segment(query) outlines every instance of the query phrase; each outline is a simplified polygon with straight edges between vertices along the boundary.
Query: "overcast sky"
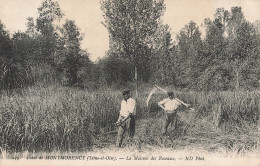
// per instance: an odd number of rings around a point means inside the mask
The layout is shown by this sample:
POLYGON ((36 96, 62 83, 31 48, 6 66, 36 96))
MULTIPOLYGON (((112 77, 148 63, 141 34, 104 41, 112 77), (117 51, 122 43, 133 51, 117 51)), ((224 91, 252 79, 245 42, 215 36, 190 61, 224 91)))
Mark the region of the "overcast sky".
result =
MULTIPOLYGON (((253 22, 260 19, 260 0, 165 0, 166 10, 162 19, 164 23, 170 26, 173 37, 183 28, 185 24, 192 20, 199 25, 203 22, 204 18, 213 18, 216 8, 223 7, 228 10, 234 6, 241 6, 245 16, 249 21, 253 22)), ((99 57, 103 57, 108 49, 108 33, 105 27, 100 23, 103 19, 102 12, 100 8, 99 0, 58 0, 60 6, 66 18, 75 20, 76 25, 78 25, 85 37, 81 45, 83 49, 87 49, 90 54, 90 59, 94 61, 99 57)), ((41 4, 42 0, 0 0, 0 19, 10 33, 16 32, 17 30, 25 31, 26 27, 26 17, 34 17, 36 20, 37 14, 37 9, 41 4)))

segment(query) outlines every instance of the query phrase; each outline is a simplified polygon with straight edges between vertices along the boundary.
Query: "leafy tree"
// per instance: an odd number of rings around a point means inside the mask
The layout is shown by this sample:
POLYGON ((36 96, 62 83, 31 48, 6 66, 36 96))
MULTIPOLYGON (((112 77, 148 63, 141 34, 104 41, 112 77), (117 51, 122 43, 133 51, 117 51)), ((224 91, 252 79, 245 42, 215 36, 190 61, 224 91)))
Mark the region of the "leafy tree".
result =
POLYGON ((89 53, 87 51, 83 50, 82 49, 79 53, 80 57, 79 56, 80 67, 78 71, 77 72, 77 86, 84 87, 82 88, 94 89, 98 88, 98 85, 95 84, 95 65, 94 63, 90 61, 89 57, 89 53))
POLYGON ((201 34, 199 30, 199 27, 195 23, 191 21, 189 24, 185 25, 185 27, 181 30, 179 35, 177 37, 178 41, 176 58, 175 59, 175 66, 174 70, 176 73, 176 85, 180 86, 184 88, 188 88, 197 87, 199 72, 201 72, 202 68, 199 63, 201 63, 200 59, 202 55, 202 43, 201 34))
POLYGON ((131 69, 131 66, 119 55, 112 52, 108 54, 110 54, 103 63, 102 71, 104 74, 107 85, 111 87, 111 86, 116 85, 114 86, 126 85, 127 82, 132 80, 129 70, 131 69))
POLYGON ((26 34, 27 34, 31 37, 35 37, 36 35, 36 30, 37 32, 34 20, 32 17, 28 17, 27 20, 26 26, 27 26, 26 34))
POLYGON ((259 78, 258 65, 257 60, 259 57, 259 48, 257 40, 257 34, 256 30, 253 25, 246 20, 242 11, 242 7, 232 7, 231 10, 231 16, 228 25, 228 50, 227 50, 229 58, 229 64, 232 68, 233 78, 233 86, 235 89, 244 88, 249 89, 247 88, 252 88, 257 86, 257 81, 259 78))
POLYGON ((4 29, 4 25, 0 22, 0 89, 10 89, 14 88, 23 87, 28 84, 30 83, 30 78, 29 74, 24 66, 19 60, 16 56, 16 51, 13 46, 13 43, 10 37, 8 32, 4 29))
POLYGON ((5 30, 5 26, 2 23, 0 19, 0 56, 10 56, 11 52, 11 41, 10 36, 8 32, 8 31, 5 30))
POLYGON ((241 7, 232 7, 230 13, 222 8, 217 9, 216 11, 214 20, 207 19, 205 20, 206 30, 206 37, 204 43, 203 55, 202 64, 202 73, 199 80, 200 80, 199 84, 201 89, 208 90, 222 90, 244 88, 249 88, 256 87, 257 83, 257 79, 259 78, 257 70, 257 66, 258 61, 255 61, 258 57, 259 48, 257 42, 257 37, 255 29, 252 24, 247 21, 244 17, 241 7))
POLYGON ((6 80, 8 77, 8 70, 9 72, 8 64, 8 60, 11 56, 11 42, 9 34, 5 29, 4 23, 3 25, 1 21, 0 22, 0 82, 0 89, 4 88, 8 86, 6 80))
POLYGON ((254 28, 253 25, 248 22, 244 21, 239 24, 235 32, 236 36, 230 41, 229 49, 229 53, 233 60, 229 63, 232 67, 234 73, 234 77, 235 87, 237 89, 241 87, 248 88, 257 87, 257 81, 259 78, 258 63, 257 59, 259 58, 259 47, 257 43, 257 36, 254 28))
POLYGON ((173 66, 174 60, 172 55, 172 51, 173 45, 169 26, 160 24, 157 29, 155 33, 151 38, 150 44, 152 49, 152 52, 150 58, 151 73, 152 75, 150 79, 151 82, 160 81, 160 83, 167 85, 168 84, 172 84, 176 81, 173 81, 174 77, 173 66))
POLYGON ((205 19, 206 31, 206 37, 203 44, 203 54, 200 65, 201 73, 198 84, 200 89, 205 90, 227 90, 230 86, 230 82, 231 78, 230 69, 228 65, 224 65, 228 59, 227 50, 227 46, 228 42, 226 38, 227 36, 227 29, 228 23, 230 16, 229 12, 223 9, 224 8, 220 8, 216 10, 215 17, 213 21, 209 19, 205 19))
POLYGON ((17 32, 12 36, 12 40, 13 48, 12 46, 13 53, 14 53, 17 60, 21 62, 25 62, 25 61, 30 59, 31 52, 33 48, 33 42, 29 36, 28 34, 21 32, 17 32))
MULTIPOLYGON (((38 10, 39 15, 36 21, 37 22, 36 27, 39 32, 43 35, 52 35, 54 32, 55 28, 54 23, 55 21, 59 21, 63 16, 63 13, 62 13, 58 3, 51 0, 44 0, 38 10)), ((32 20, 30 17, 29 21, 32 20)))
POLYGON ((146 47, 148 38, 154 34, 158 26, 158 24, 163 13, 165 8, 163 1, 158 2, 151 0, 105 0, 101 2, 101 8, 104 13, 105 22, 103 23, 108 30, 110 35, 110 39, 117 43, 123 51, 125 57, 128 61, 133 67, 131 69, 135 71, 135 75, 136 87, 137 85, 138 71, 140 71, 140 68, 144 63, 142 56, 147 53, 146 47))
POLYGON ((228 11, 223 8, 217 8, 215 13, 214 16, 215 20, 218 20, 219 24, 220 25, 221 25, 224 32, 223 33, 224 36, 227 37, 227 31, 229 22, 231 18, 230 19, 230 15, 231 15, 229 11, 228 11))
POLYGON ((55 50, 56 52, 56 47, 58 35, 57 31, 58 27, 54 24, 59 21, 63 17, 63 13, 62 13, 58 3, 51 0, 44 0, 41 5, 38 9, 38 13, 39 15, 36 20, 36 28, 37 30, 40 34, 39 40, 41 41, 41 54, 39 58, 40 60, 53 64, 54 54, 55 50))
POLYGON ((79 80, 78 73, 80 70, 81 72, 80 76, 82 76, 83 68, 82 70, 83 65, 88 65, 88 62, 90 65, 90 62, 88 58, 88 53, 85 51, 81 51, 80 46, 80 42, 82 38, 80 34, 80 29, 76 26, 75 21, 70 20, 66 20, 66 21, 61 30, 62 35, 60 39, 59 40, 59 45, 60 43, 59 50, 56 52, 55 57, 55 61, 58 67, 58 70, 63 73, 63 79, 65 84, 72 85, 76 84, 79 80))

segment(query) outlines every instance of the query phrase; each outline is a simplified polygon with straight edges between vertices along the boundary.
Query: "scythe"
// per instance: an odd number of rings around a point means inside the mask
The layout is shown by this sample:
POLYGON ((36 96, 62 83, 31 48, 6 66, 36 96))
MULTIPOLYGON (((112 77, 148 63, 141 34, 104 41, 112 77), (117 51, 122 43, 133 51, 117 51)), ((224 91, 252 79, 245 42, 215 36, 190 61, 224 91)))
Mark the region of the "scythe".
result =
MULTIPOLYGON (((154 87, 149 94, 146 102, 147 108, 149 104, 149 101, 151 97, 157 89, 161 90, 162 91, 166 94, 167 94, 167 91, 164 89, 163 89, 160 87, 156 85, 154 85, 154 87)), ((176 100, 182 104, 187 107, 188 107, 190 106, 177 98, 175 98, 176 100)), ((191 108, 189 109, 193 110, 195 109, 191 108)))
POLYGON ((146 101, 147 108, 149 106, 149 102, 151 98, 152 95, 156 92, 157 88, 155 87, 153 87, 153 88, 149 94, 146 101))

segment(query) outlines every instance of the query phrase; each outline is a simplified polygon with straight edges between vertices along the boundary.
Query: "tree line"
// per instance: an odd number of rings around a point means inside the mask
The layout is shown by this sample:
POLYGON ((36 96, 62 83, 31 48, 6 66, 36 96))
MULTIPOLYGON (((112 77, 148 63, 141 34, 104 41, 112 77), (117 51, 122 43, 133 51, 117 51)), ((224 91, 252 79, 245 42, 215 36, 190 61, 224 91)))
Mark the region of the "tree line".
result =
POLYGON ((192 21, 186 24, 176 37, 172 37, 169 25, 163 23, 161 19, 166 7, 163 1, 143 0, 101 0, 100 5, 105 18, 103 24, 109 32, 109 48, 105 57, 101 58, 95 63, 89 59, 89 52, 80 48, 80 42, 83 38, 75 21, 66 19, 58 3, 51 0, 44 0, 38 9, 38 15, 36 19, 29 17, 27 21, 27 30, 23 32, 19 31, 10 36, 0 19, 0 89, 22 88, 39 83, 46 85, 56 83, 66 86, 73 86, 91 89, 106 87, 121 87, 133 83, 137 86, 146 83, 169 85, 173 85, 177 88, 195 90, 219 90, 252 89, 257 88, 260 77, 259 61, 260 37, 260 22, 251 23, 245 18, 241 7, 232 7, 230 11, 223 8, 217 8, 213 19, 205 18, 202 29, 192 21), (61 19, 65 20, 64 25, 59 23, 61 19))

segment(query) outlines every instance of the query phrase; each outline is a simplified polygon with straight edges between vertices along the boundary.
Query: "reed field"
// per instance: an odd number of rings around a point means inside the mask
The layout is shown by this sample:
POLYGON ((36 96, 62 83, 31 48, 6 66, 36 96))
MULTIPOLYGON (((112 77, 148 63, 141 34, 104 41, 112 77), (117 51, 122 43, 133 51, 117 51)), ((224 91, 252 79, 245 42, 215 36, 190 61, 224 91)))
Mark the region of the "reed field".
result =
MULTIPOLYGON (((85 152, 114 147, 116 136, 116 128, 114 125, 119 115, 120 103, 122 98, 120 89, 116 90, 105 90, 89 91, 80 89, 57 86, 50 86, 46 87, 38 86, 28 88, 10 92, 2 91, 0 98, 0 108, 1 112, 0 123, 0 137, 1 157, 5 157, 12 154, 17 154, 25 152, 37 153, 68 152, 85 152)), ((236 91, 214 92, 194 92, 178 91, 175 93, 178 98, 189 104, 195 109, 194 111, 188 110, 183 106, 179 108, 178 115, 177 128, 173 129, 169 128, 169 137, 165 138, 160 135, 161 127, 162 112, 158 107, 156 103, 167 96, 159 92, 155 93, 152 97, 148 108, 146 105, 146 101, 150 88, 148 87, 141 90, 137 99, 137 111, 136 134, 133 140, 124 139, 123 146, 127 149, 136 149, 142 151, 148 151, 156 147, 176 150, 187 149, 193 149, 202 150, 211 153, 217 153, 245 155, 251 152, 257 152, 259 155, 259 134, 257 130, 259 114, 259 97, 256 91, 236 91)))

